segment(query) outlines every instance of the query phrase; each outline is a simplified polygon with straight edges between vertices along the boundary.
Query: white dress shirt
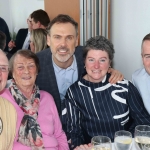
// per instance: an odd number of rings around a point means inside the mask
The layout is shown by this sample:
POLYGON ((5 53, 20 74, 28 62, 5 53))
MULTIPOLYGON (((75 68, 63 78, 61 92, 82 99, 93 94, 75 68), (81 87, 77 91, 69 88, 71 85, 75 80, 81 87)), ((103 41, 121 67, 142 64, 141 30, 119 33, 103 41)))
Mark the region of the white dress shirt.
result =
POLYGON ((53 62, 54 69, 56 77, 56 81, 57 81, 58 88, 60 95, 61 100, 63 100, 65 96, 67 90, 70 86, 71 85, 76 81, 77 81, 78 77, 77 63, 76 60, 75 56, 73 54, 73 61, 71 65, 72 66, 67 67, 69 68, 63 69, 56 65, 54 61, 53 62))
POLYGON ((144 104, 146 109, 147 109, 147 110, 150 115, 150 75, 146 72, 145 68, 142 68, 137 70, 133 73, 132 77, 132 81, 134 85, 135 85, 142 97, 143 101, 144 104))
POLYGON ((30 42, 30 31, 28 29, 28 33, 24 42, 22 49, 28 49, 30 42))

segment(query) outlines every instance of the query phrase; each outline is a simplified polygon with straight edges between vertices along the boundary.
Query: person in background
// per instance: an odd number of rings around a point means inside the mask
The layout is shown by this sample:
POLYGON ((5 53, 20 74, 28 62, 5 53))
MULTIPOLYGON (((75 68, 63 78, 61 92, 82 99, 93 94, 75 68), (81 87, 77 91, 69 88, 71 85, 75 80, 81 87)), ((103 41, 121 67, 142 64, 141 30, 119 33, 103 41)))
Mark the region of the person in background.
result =
POLYGON ((30 43, 29 41, 30 37, 30 33, 32 29, 34 29, 41 28, 46 29, 46 28, 50 22, 50 20, 48 15, 44 10, 38 9, 40 10, 37 10, 32 13, 31 14, 28 18, 27 20, 28 28, 26 29, 20 29, 18 32, 18 33, 16 37, 16 41, 14 42, 15 41, 10 41, 8 45, 9 49, 11 49, 10 53, 14 54, 17 50, 22 49, 30 49, 30 43))
MULTIPOLYGON (((73 84, 82 74, 84 72, 84 68, 82 55, 83 51, 83 46, 78 46, 78 25, 70 16, 61 14, 57 16, 50 22, 49 29, 47 39, 47 43, 50 48, 41 51, 41 52, 37 53, 40 63, 40 72, 37 77, 36 83, 39 87, 39 88, 48 92, 53 96, 60 116, 63 109, 63 101, 67 90, 69 86, 73 84)), ((110 68, 111 76, 109 82, 114 83, 118 81, 118 80, 122 80, 123 77, 121 73, 117 71, 110 68)))
POLYGON ((45 29, 39 28, 40 29, 35 29, 31 31, 30 40, 30 48, 32 52, 36 53, 41 51, 42 50, 46 49, 47 47, 47 31, 45 29))
POLYGON ((70 149, 74 149, 77 150, 81 148, 79 145, 82 144, 87 144, 91 142, 91 138, 98 135, 107 136, 113 141, 115 132, 121 130, 127 130, 134 133, 134 129, 136 125, 150 125, 150 116, 144 107, 142 99, 138 91, 131 82, 125 79, 114 84, 109 83, 110 74, 107 72, 110 66, 114 56, 114 49, 112 43, 103 36, 98 36, 88 39, 84 48, 83 55, 86 72, 80 79, 70 86, 67 91, 65 99, 66 111, 66 117, 64 121, 66 126, 65 132, 67 136, 70 143, 70 149))
MULTIPOLYGON (((4 34, 1 30, 0 32, 0 49, 4 51, 6 44, 6 37, 5 32, 4 34)), ((12 54, 8 53, 5 53, 9 61, 10 57, 11 59, 12 54)))
MULTIPOLYGON (((1 96, 0 97, 0 150, 12 150, 12 148, 16 133, 16 128, 17 116, 16 111, 14 107, 11 103, 13 102, 9 99, 8 100, 1 96)), ((4 90, 7 80, 9 69, 8 59, 7 58, 5 54, 1 49, 0 51, 0 96, 4 91, 4 90)), ((0 42, 1 44, 1 39, 0 42)))
POLYGON ((0 49, 3 50, 5 49, 6 43, 6 37, 5 32, 4 34, 1 30, 0 33, 0 49))
POLYGON ((142 41, 141 52, 142 59, 144 67, 135 71, 132 76, 132 81, 134 85, 135 85, 142 97, 145 107, 149 114, 150 114, 150 34, 147 34, 143 39, 142 41))
POLYGON ((44 91, 39 90, 38 86, 35 83, 36 77, 39 71, 39 61, 36 55, 32 52, 28 50, 19 50, 14 54, 10 60, 10 73, 12 77, 11 83, 7 89, 0 95, 15 102, 13 103, 16 108, 17 114, 17 124, 16 135, 13 147, 13 150, 29 150, 34 149, 39 150, 43 149, 48 150, 69 150, 67 141, 65 133, 63 132, 61 124, 55 103, 53 97, 48 93, 44 91))
POLYGON ((32 28, 34 29, 41 28, 46 29, 48 26, 50 22, 50 19, 46 11, 42 10, 43 9, 39 9, 37 10, 33 12, 32 11, 31 18, 32 28))
POLYGON ((30 49, 29 41, 30 37, 30 33, 32 29, 31 22, 31 17, 30 15, 27 19, 28 28, 24 28, 23 30, 23 28, 19 30, 16 36, 16 40, 14 41, 11 40, 8 44, 9 49, 11 54, 14 54, 17 50, 22 49, 30 49))
POLYGON ((8 44, 11 39, 8 26, 7 25, 4 19, 0 17, 0 32, 1 30, 4 34, 5 32, 6 38, 6 46, 4 50, 5 54, 6 53, 10 52, 8 50, 8 44))

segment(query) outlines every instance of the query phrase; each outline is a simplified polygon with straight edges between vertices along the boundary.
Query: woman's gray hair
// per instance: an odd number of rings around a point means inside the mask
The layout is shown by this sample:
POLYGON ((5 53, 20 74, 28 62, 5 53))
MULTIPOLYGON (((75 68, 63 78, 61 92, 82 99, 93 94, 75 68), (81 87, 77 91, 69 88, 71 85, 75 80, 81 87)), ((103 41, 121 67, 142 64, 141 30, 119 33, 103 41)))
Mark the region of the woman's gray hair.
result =
POLYGON ((113 45, 110 41, 103 36, 94 36, 96 37, 91 37, 90 39, 86 41, 86 44, 84 48, 83 55, 84 61, 86 57, 88 52, 91 50, 99 50, 107 52, 108 55, 111 62, 113 60, 114 54, 115 53, 113 45))
POLYGON ((33 59, 35 63, 37 71, 37 74, 40 70, 40 66, 38 56, 37 58, 36 54, 29 50, 18 50, 11 58, 9 61, 9 65, 10 69, 9 74, 12 78, 12 76, 14 68, 14 62, 17 55, 20 55, 28 59, 33 59))

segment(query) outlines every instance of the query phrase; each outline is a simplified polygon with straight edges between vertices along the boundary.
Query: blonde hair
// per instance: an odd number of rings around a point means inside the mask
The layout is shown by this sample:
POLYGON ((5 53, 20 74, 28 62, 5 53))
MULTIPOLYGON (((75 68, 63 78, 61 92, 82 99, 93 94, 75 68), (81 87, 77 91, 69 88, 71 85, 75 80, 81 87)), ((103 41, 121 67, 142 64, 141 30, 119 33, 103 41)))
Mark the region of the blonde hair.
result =
POLYGON ((47 31, 45 29, 39 28, 37 29, 35 29, 31 31, 31 35, 32 41, 35 47, 35 52, 34 53, 40 52, 42 50, 47 48, 47 31))

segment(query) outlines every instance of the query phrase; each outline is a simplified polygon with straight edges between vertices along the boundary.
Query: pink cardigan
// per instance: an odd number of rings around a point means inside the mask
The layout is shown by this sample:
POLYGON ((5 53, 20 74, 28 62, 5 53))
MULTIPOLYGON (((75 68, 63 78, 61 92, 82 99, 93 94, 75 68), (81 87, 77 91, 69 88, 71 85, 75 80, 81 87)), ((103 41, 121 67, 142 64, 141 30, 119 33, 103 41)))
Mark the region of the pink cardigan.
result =
MULTIPOLYGON (((69 150, 67 141, 66 136, 63 130, 62 131, 62 126, 60 121, 55 103, 52 96, 48 93, 44 91, 40 91, 40 106, 38 112, 38 118, 37 120, 40 126, 43 137, 43 139, 45 150, 69 150)), ((22 143, 17 142, 18 136, 18 130, 20 126, 21 121, 24 115, 23 111, 19 107, 10 93, 8 89, 6 89, 2 92, 4 93, 0 93, 1 96, 7 99, 13 104, 16 109, 17 113, 17 120, 16 135, 13 147, 13 150, 31 150, 31 148, 21 144, 22 143)))

